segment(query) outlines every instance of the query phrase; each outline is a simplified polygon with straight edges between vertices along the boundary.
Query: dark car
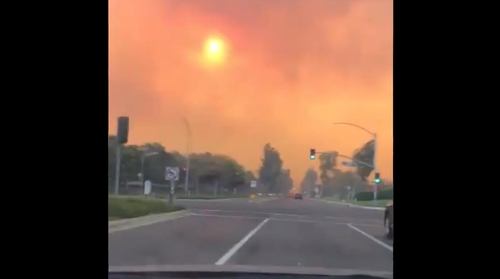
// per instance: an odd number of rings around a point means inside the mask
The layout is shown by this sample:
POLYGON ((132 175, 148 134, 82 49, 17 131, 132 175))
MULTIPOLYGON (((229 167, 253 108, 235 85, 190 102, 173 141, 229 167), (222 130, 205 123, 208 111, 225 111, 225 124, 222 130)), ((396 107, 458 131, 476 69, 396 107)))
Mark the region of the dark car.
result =
POLYGON ((302 194, 300 193, 296 193, 294 197, 294 199, 298 199, 302 200, 303 198, 302 194))
POLYGON ((386 206, 384 216, 384 225, 386 237, 389 239, 393 239, 393 201, 391 200, 386 206))

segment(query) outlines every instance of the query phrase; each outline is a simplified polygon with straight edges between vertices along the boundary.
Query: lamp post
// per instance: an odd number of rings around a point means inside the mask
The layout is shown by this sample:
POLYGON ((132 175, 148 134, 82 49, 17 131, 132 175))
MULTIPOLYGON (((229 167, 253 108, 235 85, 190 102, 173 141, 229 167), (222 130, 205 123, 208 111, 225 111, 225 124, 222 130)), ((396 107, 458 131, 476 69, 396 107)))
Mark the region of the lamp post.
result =
POLYGON ((191 131, 189 121, 186 119, 188 118, 183 117, 184 122, 185 122, 187 134, 187 140, 186 147, 187 151, 186 158, 187 162, 186 163, 185 185, 185 193, 188 194, 189 184, 189 179, 190 163, 190 159, 191 131))
POLYGON ((144 172, 144 164, 145 158, 151 156, 156 155, 159 153, 157 152, 147 152, 149 153, 144 152, 141 157, 141 184, 143 188, 144 186, 145 177, 144 172))
MULTIPOLYGON (((373 167, 374 173, 378 173, 377 165, 376 160, 377 162, 377 134, 373 132, 372 132, 365 128, 356 124, 345 122, 335 122, 334 125, 346 125, 355 127, 366 132, 372 136, 373 137, 374 145, 373 165, 373 167)), ((375 203, 377 199, 377 185, 378 184, 374 183, 374 194, 373 198, 374 202, 375 203)))

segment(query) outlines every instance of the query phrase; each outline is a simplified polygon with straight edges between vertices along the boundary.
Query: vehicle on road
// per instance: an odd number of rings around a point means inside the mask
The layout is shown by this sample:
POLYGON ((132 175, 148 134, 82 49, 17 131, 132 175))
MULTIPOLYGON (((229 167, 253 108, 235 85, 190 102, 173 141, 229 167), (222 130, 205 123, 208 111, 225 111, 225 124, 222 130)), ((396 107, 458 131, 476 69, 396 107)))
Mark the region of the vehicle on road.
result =
POLYGON ((393 239, 393 200, 392 200, 388 202, 385 208, 384 218, 384 222, 385 234, 388 239, 393 239))
POLYGON ((298 199, 302 200, 303 198, 302 194, 300 193, 296 193, 294 197, 294 199, 298 199))

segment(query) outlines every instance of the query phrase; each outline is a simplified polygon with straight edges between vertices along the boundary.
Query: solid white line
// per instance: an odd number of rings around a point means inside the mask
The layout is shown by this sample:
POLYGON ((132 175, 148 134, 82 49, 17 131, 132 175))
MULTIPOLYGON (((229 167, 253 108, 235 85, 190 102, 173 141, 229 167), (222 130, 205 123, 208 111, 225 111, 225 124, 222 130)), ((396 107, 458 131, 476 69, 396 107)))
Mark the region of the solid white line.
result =
POLYGON ((356 227, 351 224, 348 224, 349 227, 365 236, 366 237, 370 239, 383 247, 393 252, 393 247, 388 245, 381 241, 377 239, 365 232, 356 227))
POLYGON ((263 220, 258 226, 251 231, 242 239, 237 243, 225 254, 214 264, 216 265, 222 265, 226 263, 246 242, 260 229, 269 221, 269 217, 268 219, 263 220))
POLYGON ((193 216, 211 217, 231 218, 248 219, 257 219, 262 220, 266 218, 261 217, 243 216, 223 215, 207 214, 205 214, 191 213, 190 215, 193 216))
POLYGON ((373 227, 381 228, 385 227, 381 224, 375 225, 377 224, 370 224, 356 223, 352 224, 354 223, 349 223, 349 224, 358 226, 373 227))
POLYGON ((340 219, 347 220, 362 221, 375 222, 379 223, 380 221, 377 219, 359 218, 342 217, 334 216, 327 216, 324 218, 331 219, 340 219))
MULTIPOLYGON (((212 214, 194 213, 190 213, 190 214, 186 216, 205 217, 211 217, 228 218, 245 219, 249 219, 262 220, 267 218, 264 217, 247 216, 235 215, 222 215, 212 214)), ((335 225, 348 225, 352 223, 339 222, 329 223, 318 220, 314 220, 292 219, 288 219, 269 217, 268 219, 274 221, 296 222, 309 223, 323 223, 335 225)), ((367 224, 363 224, 357 223, 355 225, 359 226, 378 227, 384 227, 381 225, 367 224)))
POLYGON ((310 217, 307 215, 287 214, 280 213, 266 212, 247 211, 235 210, 222 210, 202 209, 193 209, 193 211, 203 211, 212 212, 216 212, 239 213, 248 213, 253 214, 272 215, 286 216, 297 217, 310 217))
POLYGON ((301 223, 299 222, 306 223, 315 223, 319 221, 307 220, 300 220, 288 219, 274 218, 270 218, 270 220, 276 221, 293 222, 297 222, 301 223))
MULTIPOLYGON (((213 217, 228 218, 247 219, 255 219, 262 220, 266 218, 262 217, 244 216, 226 215, 222 215, 206 214, 190 213, 190 216, 207 217, 213 217)), ((308 220, 300 220, 276 218, 268 218, 267 219, 275 221, 281 221, 296 222, 315 223, 318 221, 308 220)), ((337 223, 340 224, 346 225, 348 223, 337 223)))

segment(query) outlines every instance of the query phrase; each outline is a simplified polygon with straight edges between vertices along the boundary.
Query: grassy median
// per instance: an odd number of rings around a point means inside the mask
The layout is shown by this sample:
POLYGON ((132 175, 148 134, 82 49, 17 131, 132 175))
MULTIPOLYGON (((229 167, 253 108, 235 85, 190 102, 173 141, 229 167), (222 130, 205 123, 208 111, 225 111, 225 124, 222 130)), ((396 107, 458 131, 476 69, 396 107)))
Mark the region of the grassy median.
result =
POLYGON ((181 210, 185 209, 183 207, 169 204, 162 200, 139 198, 108 197, 108 220, 115 220, 127 218, 131 218, 154 214, 172 212, 181 210))
POLYGON ((175 197, 177 199, 190 199, 209 200, 220 199, 239 198, 248 198, 249 196, 248 194, 242 195, 196 195, 176 194, 175 197))

